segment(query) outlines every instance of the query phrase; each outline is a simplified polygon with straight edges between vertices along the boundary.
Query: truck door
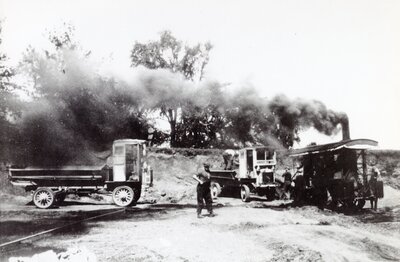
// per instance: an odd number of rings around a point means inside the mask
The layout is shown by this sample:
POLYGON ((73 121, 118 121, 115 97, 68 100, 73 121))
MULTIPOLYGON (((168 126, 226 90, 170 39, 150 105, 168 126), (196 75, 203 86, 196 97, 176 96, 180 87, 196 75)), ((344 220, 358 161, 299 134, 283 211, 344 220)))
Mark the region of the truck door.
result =
POLYGON ((113 181, 126 181, 125 168, 125 145, 123 144, 115 144, 113 148, 113 181))
POLYGON ((245 149, 244 151, 243 149, 239 151, 239 177, 242 178, 247 178, 247 162, 245 149))
POLYGON ((248 172, 252 172, 254 168, 254 165, 253 150, 246 150, 247 164, 247 168, 248 172))
POLYGON ((126 170, 126 180, 128 180, 131 175, 135 175, 138 176, 138 145, 132 144, 127 144, 125 147, 126 151, 126 155, 125 159, 126 167, 125 172, 126 170))

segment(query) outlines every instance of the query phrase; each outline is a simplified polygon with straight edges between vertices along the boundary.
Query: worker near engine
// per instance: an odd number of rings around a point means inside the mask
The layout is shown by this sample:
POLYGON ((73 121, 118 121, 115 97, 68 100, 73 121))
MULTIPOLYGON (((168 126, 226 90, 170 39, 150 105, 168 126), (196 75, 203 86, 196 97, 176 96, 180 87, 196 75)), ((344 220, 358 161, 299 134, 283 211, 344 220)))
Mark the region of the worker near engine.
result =
POLYGON ((228 149, 223 152, 223 157, 225 166, 224 169, 226 170, 230 170, 234 169, 234 167, 238 165, 238 155, 239 155, 237 151, 230 149, 228 149))
POLYGON ((381 180, 380 172, 378 168, 377 167, 373 167, 372 169, 372 173, 368 182, 370 191, 370 195, 371 197, 370 199, 371 209, 377 210, 377 205, 379 194, 378 189, 377 182, 381 180))
POLYGON ((215 216, 215 215, 212 208, 212 200, 210 186, 210 166, 207 162, 203 164, 203 169, 199 169, 198 171, 193 177, 198 183, 196 190, 197 190, 197 217, 199 218, 203 218, 202 213, 201 215, 202 210, 204 207, 204 201, 205 203, 206 209, 208 210, 210 218, 211 217, 215 216))
POLYGON ((306 187, 306 182, 303 176, 304 175, 297 175, 294 182, 295 182, 294 193, 294 198, 293 205, 296 206, 300 206, 304 204, 306 187))
POLYGON ((290 170, 287 166, 287 168, 285 168, 285 171, 282 176, 283 180, 283 186, 285 195, 286 193, 287 198, 290 198, 289 192, 291 189, 292 177, 292 173, 291 175, 290 170))

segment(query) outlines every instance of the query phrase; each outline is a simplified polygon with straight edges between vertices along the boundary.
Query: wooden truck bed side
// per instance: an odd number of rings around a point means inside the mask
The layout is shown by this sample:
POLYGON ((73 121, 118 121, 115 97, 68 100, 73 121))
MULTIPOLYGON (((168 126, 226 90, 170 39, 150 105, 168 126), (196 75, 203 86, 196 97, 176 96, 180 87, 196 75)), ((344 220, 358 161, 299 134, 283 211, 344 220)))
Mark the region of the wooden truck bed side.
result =
POLYGON ((55 187, 62 186, 100 186, 104 185, 104 182, 109 179, 110 170, 106 164, 102 166, 76 166, 54 167, 47 168, 41 167, 30 167, 22 169, 9 169, 9 178, 12 184, 30 183, 39 186, 55 187))

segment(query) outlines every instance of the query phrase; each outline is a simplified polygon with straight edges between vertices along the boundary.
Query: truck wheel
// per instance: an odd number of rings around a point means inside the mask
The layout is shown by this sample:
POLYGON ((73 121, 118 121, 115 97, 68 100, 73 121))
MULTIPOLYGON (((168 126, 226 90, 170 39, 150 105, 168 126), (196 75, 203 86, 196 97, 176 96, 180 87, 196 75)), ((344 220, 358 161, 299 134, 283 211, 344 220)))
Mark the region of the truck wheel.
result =
POLYGON ((355 204, 356 208, 360 210, 363 209, 364 206, 366 202, 365 199, 357 199, 359 200, 355 200, 355 204))
POLYGON ((213 199, 217 199, 218 197, 221 193, 221 185, 220 187, 219 183, 213 182, 211 184, 211 191, 212 197, 213 199))
POLYGON ((124 207, 129 206, 134 200, 134 192, 132 188, 128 186, 119 186, 114 189, 112 195, 113 200, 116 205, 124 207))
POLYGON ((243 202, 249 202, 250 200, 250 190, 248 186, 246 185, 242 185, 241 188, 240 192, 241 198, 243 202))
POLYGON ((55 195, 53 191, 49 188, 39 188, 34 192, 33 197, 33 201, 36 206, 37 207, 43 209, 49 208, 50 207, 54 204, 55 200, 55 195))

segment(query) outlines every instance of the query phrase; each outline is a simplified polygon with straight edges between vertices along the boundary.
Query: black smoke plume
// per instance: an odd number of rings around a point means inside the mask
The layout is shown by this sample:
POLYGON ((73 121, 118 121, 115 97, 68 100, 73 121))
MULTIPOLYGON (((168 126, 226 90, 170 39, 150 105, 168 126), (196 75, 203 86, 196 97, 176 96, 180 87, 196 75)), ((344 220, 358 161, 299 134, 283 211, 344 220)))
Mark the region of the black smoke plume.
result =
POLYGON ((39 165, 56 166, 71 164, 94 164, 105 161, 99 160, 90 152, 98 152, 110 150, 113 139, 130 138, 146 139, 148 124, 139 110, 139 98, 132 96, 126 96, 126 90, 114 79, 104 77, 95 70, 96 66, 87 59, 82 59, 76 51, 60 49, 56 58, 43 55, 39 53, 30 56, 34 61, 30 71, 35 81, 35 96, 32 101, 26 103, 26 107, 17 123, 19 131, 16 147, 22 153, 14 162, 35 166, 39 165))
MULTIPOLYGON (((268 107, 273 116, 276 118, 278 127, 277 128, 278 138, 285 141, 285 137, 280 137, 280 133, 286 134, 288 136, 294 141, 299 141, 298 132, 312 127, 323 134, 330 136, 337 133, 339 130, 340 124, 347 123, 347 127, 343 128, 348 140, 349 139, 348 118, 346 114, 341 112, 336 112, 326 107, 322 102, 315 100, 311 100, 299 99, 291 100, 287 97, 283 95, 276 96, 269 102, 268 107)), ((288 141, 289 146, 293 145, 288 141)))
POLYGON ((59 48, 56 55, 50 56, 32 50, 29 56, 29 72, 34 80, 36 97, 30 102, 26 102, 27 106, 18 122, 18 131, 15 146, 20 153, 15 162, 32 165, 58 166, 72 164, 95 164, 104 161, 105 154, 95 154, 91 152, 109 152, 112 142, 117 139, 126 138, 146 139, 148 127, 158 125, 152 116, 159 114, 162 108, 176 108, 178 113, 177 122, 177 140, 180 146, 205 148, 210 147, 239 147, 248 145, 267 144, 287 148, 300 139, 299 132, 311 127, 326 135, 331 135, 338 131, 338 126, 346 118, 345 114, 332 111, 319 101, 299 99, 291 100, 282 94, 270 99, 260 97, 255 88, 249 85, 240 87, 234 91, 216 82, 202 82, 198 84, 185 80, 183 76, 166 70, 152 70, 140 68, 133 72, 129 80, 115 75, 106 77, 97 70, 98 66, 85 57, 80 56, 76 50, 66 50, 59 48))

